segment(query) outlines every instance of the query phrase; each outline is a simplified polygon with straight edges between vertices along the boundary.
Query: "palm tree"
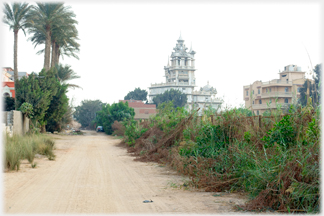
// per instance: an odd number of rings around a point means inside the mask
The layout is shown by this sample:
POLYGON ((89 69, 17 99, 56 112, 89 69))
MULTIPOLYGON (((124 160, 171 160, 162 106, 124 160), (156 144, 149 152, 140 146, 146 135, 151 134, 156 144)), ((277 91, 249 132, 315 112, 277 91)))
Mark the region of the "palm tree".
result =
POLYGON ((62 25, 56 28, 52 33, 52 55, 51 66, 52 68, 55 64, 59 64, 59 60, 61 53, 63 59, 63 55, 70 56, 72 56, 78 59, 79 59, 78 55, 76 53, 80 52, 79 51, 80 44, 75 41, 78 40, 78 32, 73 22, 68 22, 68 24, 66 25, 62 25))
MULTIPOLYGON (((75 79, 80 78, 71 68, 71 66, 67 65, 63 66, 62 64, 56 64, 55 67, 57 71, 57 77, 61 84, 66 84, 66 82, 75 79)), ((67 83, 68 87, 75 88, 81 88, 81 87, 75 84, 68 84, 67 83)))
POLYGON ((51 40, 52 33, 58 26, 66 24, 68 22, 74 21, 75 14, 71 10, 70 12, 70 7, 64 7, 64 3, 37 3, 36 2, 37 6, 33 6, 30 14, 28 18, 30 24, 29 27, 30 28, 29 32, 32 33, 39 32, 37 33, 45 35, 45 47, 44 64, 44 68, 49 71, 50 65, 51 46, 52 38, 51 40))
MULTIPOLYGON (((14 31, 14 76, 15 88, 17 88, 18 82, 18 65, 17 61, 18 61, 17 57, 18 49, 18 31, 21 29, 24 33, 26 36, 25 32, 25 28, 27 23, 26 18, 26 16, 30 8, 30 6, 28 6, 28 3, 12 3, 10 8, 10 4, 4 3, 4 8, 3 10, 4 14, 3 21, 4 23, 9 25, 9 29, 14 31)), ((16 97, 15 102, 17 105, 16 101, 16 97)))
MULTIPOLYGON (((78 40, 78 32, 75 26, 76 21, 70 21, 65 25, 55 26, 51 34, 52 53, 51 62, 51 67, 53 67, 59 63, 59 59, 62 53, 62 59, 64 55, 69 56, 75 57, 75 58, 79 59, 77 54, 79 51, 80 44, 75 41, 78 40)), ((35 45, 34 47, 45 43, 46 39, 46 35, 36 29, 30 29, 29 33, 34 34, 28 39, 35 45)), ((37 54, 42 54, 46 51, 44 49, 37 51, 37 54)))

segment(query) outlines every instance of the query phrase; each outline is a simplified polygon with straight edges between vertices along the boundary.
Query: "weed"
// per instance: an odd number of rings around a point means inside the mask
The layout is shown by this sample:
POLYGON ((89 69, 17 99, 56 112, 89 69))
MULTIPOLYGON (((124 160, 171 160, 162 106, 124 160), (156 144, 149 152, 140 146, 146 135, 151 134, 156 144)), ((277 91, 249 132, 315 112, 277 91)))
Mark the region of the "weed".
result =
POLYGON ((36 162, 32 163, 31 162, 31 167, 34 168, 36 168, 37 164, 36 162))

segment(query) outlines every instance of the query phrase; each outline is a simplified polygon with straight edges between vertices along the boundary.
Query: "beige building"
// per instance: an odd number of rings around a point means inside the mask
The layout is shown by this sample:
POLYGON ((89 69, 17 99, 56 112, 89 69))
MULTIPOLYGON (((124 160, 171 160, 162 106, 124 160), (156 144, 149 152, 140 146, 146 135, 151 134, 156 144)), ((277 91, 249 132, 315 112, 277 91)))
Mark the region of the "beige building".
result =
POLYGON ((145 119, 149 119, 150 116, 152 116, 156 115, 157 111, 156 106, 155 104, 144 104, 144 102, 140 100, 119 100, 119 102, 128 102, 128 106, 133 108, 135 113, 134 119, 136 120, 145 119))
POLYGON ((266 110, 277 109, 278 104, 282 108, 288 108, 291 103, 296 103, 300 95, 299 90, 303 85, 305 81, 305 73, 307 72, 302 72, 300 67, 296 65, 289 65, 284 67, 284 71, 279 71, 279 79, 275 79, 270 81, 264 82, 260 81, 256 81, 252 84, 243 86, 243 98, 245 102, 245 107, 252 110, 256 115, 262 115, 266 110))

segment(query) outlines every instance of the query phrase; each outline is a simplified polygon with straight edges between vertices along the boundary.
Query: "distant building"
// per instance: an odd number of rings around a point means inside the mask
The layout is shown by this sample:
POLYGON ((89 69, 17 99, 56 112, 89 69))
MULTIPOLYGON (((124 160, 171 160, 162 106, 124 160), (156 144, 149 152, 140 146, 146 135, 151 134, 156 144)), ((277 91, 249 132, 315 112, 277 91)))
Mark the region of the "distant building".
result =
POLYGON ((193 91, 196 86, 195 70, 195 60, 194 55, 197 53, 190 48, 190 52, 186 50, 188 49, 185 45, 183 40, 180 35, 175 48, 173 48, 174 52, 172 52, 171 57, 171 66, 168 58, 168 64, 164 68, 166 78, 165 83, 153 84, 149 87, 149 103, 153 103, 153 99, 156 95, 161 94, 168 90, 173 89, 179 90, 187 95, 187 103, 190 110, 193 105, 202 108, 207 106, 211 106, 216 109, 222 104, 222 100, 215 98, 217 93, 216 89, 209 85, 209 83, 198 91, 193 91))
MULTIPOLYGON (((18 79, 19 81, 22 77, 26 76, 27 77, 30 75, 26 72, 18 72, 18 79)), ((14 71, 8 71, 9 74, 12 75, 12 79, 14 82, 14 71)))
POLYGON ((2 82, 13 82, 12 75, 11 74, 6 71, 8 70, 3 69, 2 72, 2 82))
MULTIPOLYGON (((7 97, 15 97, 15 93, 14 76, 14 70, 10 67, 4 67, 2 71, 2 96, 7 97)), ((23 76, 27 76, 28 78, 29 74, 26 72, 18 72, 18 80, 20 80, 23 76)))
POLYGON ((133 108, 135 112, 134 120, 145 119, 149 119, 149 116, 154 115, 155 115, 157 111, 156 109, 156 105, 154 104, 144 104, 144 102, 140 100, 119 100, 119 102, 128 102, 128 106, 133 108))
POLYGON ((305 81, 305 72, 301 71, 301 68, 296 65, 289 65, 284 67, 284 71, 279 72, 279 79, 275 79, 267 82, 257 81, 250 85, 243 86, 243 98, 245 101, 245 107, 252 110, 256 115, 262 115, 266 110, 277 109, 277 105, 281 105, 282 108, 288 108, 290 104, 296 102, 300 96, 299 90, 303 85, 305 81))

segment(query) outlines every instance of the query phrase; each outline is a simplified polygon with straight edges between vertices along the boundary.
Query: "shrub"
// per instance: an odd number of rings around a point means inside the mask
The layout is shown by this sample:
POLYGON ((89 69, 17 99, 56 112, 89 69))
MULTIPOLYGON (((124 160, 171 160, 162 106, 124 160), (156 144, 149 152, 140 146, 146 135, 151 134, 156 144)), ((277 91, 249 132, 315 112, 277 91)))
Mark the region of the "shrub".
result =
POLYGON ((147 128, 143 128, 136 120, 130 119, 131 120, 125 121, 123 123, 125 127, 125 132, 124 134, 125 138, 125 142, 130 146, 134 146, 136 139, 137 139, 148 130, 147 128))

